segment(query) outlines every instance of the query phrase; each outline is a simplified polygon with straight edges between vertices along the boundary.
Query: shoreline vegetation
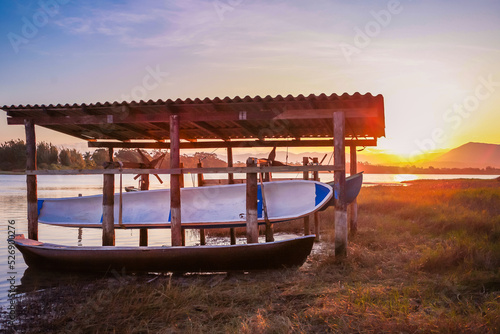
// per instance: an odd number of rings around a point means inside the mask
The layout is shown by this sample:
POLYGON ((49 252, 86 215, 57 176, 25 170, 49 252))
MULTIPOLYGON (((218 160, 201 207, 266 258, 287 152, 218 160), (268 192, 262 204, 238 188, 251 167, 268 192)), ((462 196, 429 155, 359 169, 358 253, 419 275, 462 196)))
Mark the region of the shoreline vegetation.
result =
MULTIPOLYGON (((27 285, 17 299, 15 323, 7 327, 5 309, 2 314, 2 322, 8 333, 42 333, 46 332, 75 333, 355 333, 401 332, 406 333, 500 333, 500 183, 496 180, 422 180, 408 182, 406 187, 378 186, 363 188, 359 196, 359 212, 358 233, 350 237, 347 258, 340 261, 333 256, 334 212, 332 208, 320 213, 321 239, 304 265, 300 269, 244 273, 129 275, 115 272, 103 277, 86 277, 53 273, 51 281, 42 280, 39 274, 25 275, 23 285, 27 285)), ((274 225, 276 232, 302 233, 302 220, 274 225)), ((228 243, 228 230, 208 230, 208 241, 220 241, 223 236, 228 243)), ((238 229, 238 234, 243 235, 245 229, 238 229)))
MULTIPOLYGON (((100 169, 109 158, 107 149, 97 149, 93 152, 86 152, 82 154, 74 149, 59 148, 50 143, 41 142, 37 143, 37 168, 53 170, 68 169, 100 169)), ((479 168, 442 168, 410 166, 395 166, 373 165, 367 162, 358 162, 357 170, 370 174, 439 174, 472 175, 500 175, 500 168, 491 167, 479 168)), ((0 175, 21 175, 25 173, 26 159, 26 147, 23 140, 18 139, 0 143, 0 175)), ((184 164, 184 168, 196 168, 199 161, 203 163, 203 167, 226 167, 227 163, 219 158, 216 153, 197 152, 192 155, 181 155, 180 162, 184 164)), ((137 150, 129 149, 121 149, 114 153, 115 161, 142 162, 141 157, 137 150)), ((169 156, 167 154, 158 168, 169 168, 169 156)), ((159 150, 153 150, 152 154, 153 158, 163 153, 159 150)), ((239 161, 234 164, 235 167, 243 167, 247 165, 239 161)), ((293 162, 288 165, 302 165, 293 162)), ((348 162, 346 166, 347 171, 350 166, 348 162)))

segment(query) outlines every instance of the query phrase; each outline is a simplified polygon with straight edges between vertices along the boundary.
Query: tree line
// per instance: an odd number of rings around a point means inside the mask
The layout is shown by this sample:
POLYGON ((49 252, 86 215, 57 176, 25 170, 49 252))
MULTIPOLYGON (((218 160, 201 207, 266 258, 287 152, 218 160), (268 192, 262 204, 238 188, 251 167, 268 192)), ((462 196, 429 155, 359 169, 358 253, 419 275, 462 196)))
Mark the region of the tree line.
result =
MULTIPOLYGON (((90 169, 95 168, 108 159, 108 153, 103 149, 92 152, 86 152, 82 154, 75 149, 63 148, 59 148, 51 143, 44 142, 40 142, 36 145, 37 155, 37 169, 90 169)), ((6 141, 0 145, 0 170, 7 171, 20 171, 26 169, 26 144, 22 139, 6 141)))
MULTIPOLYGON (((108 149, 97 149, 93 152, 87 152, 81 153, 75 149, 65 148, 59 148, 51 143, 41 141, 36 145, 37 159, 37 169, 89 169, 102 168, 104 163, 109 161, 108 149)), ((0 170, 5 171, 24 171, 26 167, 26 145, 24 141, 20 139, 3 142, 0 146, 0 170)), ((197 152, 193 155, 182 155, 181 160, 186 168, 194 168, 201 161, 204 167, 225 167, 226 163, 214 154, 201 152, 197 152)), ((122 149, 114 153, 114 159, 117 161, 142 162, 141 157, 137 150, 127 149, 122 149)), ((169 168, 169 157, 167 154, 165 158, 157 168, 169 168)), ((153 158, 163 153, 159 150, 154 150, 151 155, 153 158)))

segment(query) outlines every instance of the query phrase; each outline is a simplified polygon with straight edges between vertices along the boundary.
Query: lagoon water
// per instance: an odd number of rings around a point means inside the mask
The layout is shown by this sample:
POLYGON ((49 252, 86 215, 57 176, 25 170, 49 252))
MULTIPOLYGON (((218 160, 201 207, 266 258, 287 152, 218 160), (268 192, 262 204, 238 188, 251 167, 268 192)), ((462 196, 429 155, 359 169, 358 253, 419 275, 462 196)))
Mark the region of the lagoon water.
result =
MULTIPOLYGON (((14 282, 18 290, 22 290, 22 280, 27 267, 20 252, 16 249, 14 254, 9 254, 8 244, 7 240, 9 231, 15 230, 16 234, 27 234, 26 203, 26 183, 24 175, 0 175, 0 306, 5 310, 11 301, 8 292, 14 282)), ((102 193, 102 175, 69 175, 67 176, 38 176, 38 198, 72 197, 80 195, 93 195, 102 193)), ((78 246, 97 246, 101 245, 102 230, 98 229, 82 229, 51 226, 39 224, 39 240, 44 242, 78 246)), ((417 175, 403 174, 364 174, 364 185, 387 184, 402 184, 399 182, 420 179, 440 179, 473 178, 490 179, 496 177, 492 175, 452 175, 430 174, 417 175)), ((121 230, 117 229, 116 234, 116 246, 138 246, 139 230, 121 230)), ((170 245, 170 229, 165 229, 149 230, 149 245, 153 246, 170 245)), ((159 175, 165 183, 161 184, 152 175, 150 189, 161 189, 169 186, 169 175, 159 175)), ((186 230, 186 244, 193 245, 199 242, 198 232, 194 230, 186 230)), ((133 179, 134 175, 123 175, 123 186, 137 186, 137 181, 133 179)), ((185 187, 196 186, 196 175, 185 175, 185 187)), ((275 177, 301 178, 303 173, 275 175, 275 177)), ((333 180, 333 174, 323 173, 319 176, 324 182, 333 180)), ((115 190, 119 192, 119 175, 115 179, 115 190)), ((221 178, 226 176, 212 174, 205 177, 221 178)), ((244 174, 236 174, 234 178, 244 178, 244 174)))

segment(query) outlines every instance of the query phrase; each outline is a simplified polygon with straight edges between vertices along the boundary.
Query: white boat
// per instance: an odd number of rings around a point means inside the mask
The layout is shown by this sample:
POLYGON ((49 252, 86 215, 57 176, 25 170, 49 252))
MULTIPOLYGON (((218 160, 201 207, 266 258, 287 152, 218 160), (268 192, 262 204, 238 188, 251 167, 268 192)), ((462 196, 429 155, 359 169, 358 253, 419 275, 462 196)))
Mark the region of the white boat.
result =
MULTIPOLYGON (((246 226, 246 184, 241 184, 186 188, 181 189, 181 223, 184 228, 205 228, 246 226)), ((317 181, 292 180, 269 182, 264 183, 265 206, 262 199, 261 185, 258 186, 258 223, 265 224, 263 207, 267 207, 267 214, 270 222, 277 222, 286 221, 306 216, 320 209, 331 199, 333 191, 331 186, 317 181)), ((122 194, 122 223, 119 225, 119 194, 115 194, 114 216, 115 222, 115 227, 134 228, 161 228, 170 227, 170 189, 128 192, 122 194)), ((38 222, 53 225, 71 227, 89 227, 98 228, 102 227, 102 195, 79 197, 42 199, 38 199, 38 222)))

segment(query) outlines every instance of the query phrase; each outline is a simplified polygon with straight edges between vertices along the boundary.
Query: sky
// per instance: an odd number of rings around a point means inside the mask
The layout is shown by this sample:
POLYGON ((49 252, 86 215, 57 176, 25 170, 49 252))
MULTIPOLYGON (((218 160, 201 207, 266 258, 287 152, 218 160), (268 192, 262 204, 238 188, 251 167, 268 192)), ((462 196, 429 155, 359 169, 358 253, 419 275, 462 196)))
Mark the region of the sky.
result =
MULTIPOLYGON (((0 1, 0 105, 86 103, 137 100, 218 97, 347 93, 382 94, 385 102, 386 136, 372 152, 394 153, 407 160, 415 159, 421 153, 453 148, 469 142, 500 143, 500 0, 465 1, 369 0, 348 1, 332 0, 299 1, 257 0, 110 1, 40 0, 0 1)), ((86 146, 81 140, 37 127, 37 140, 69 145, 77 143, 86 146)), ((7 126, 5 113, 0 111, 0 143, 15 138, 25 139, 23 126, 7 126)))

